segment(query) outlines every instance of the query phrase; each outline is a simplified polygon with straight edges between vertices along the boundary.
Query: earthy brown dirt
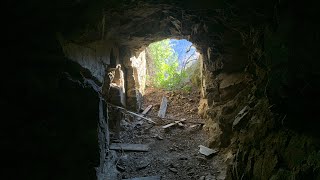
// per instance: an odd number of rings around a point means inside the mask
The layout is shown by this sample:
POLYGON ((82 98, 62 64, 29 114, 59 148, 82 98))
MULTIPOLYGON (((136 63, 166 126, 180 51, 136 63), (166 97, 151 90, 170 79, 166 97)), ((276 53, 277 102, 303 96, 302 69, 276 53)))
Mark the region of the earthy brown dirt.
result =
MULTIPOLYGON (((122 121, 122 129, 120 135, 121 142, 126 143, 137 143, 148 144, 151 150, 147 152, 118 152, 119 159, 118 164, 123 179, 128 178, 160 175, 162 180, 168 180, 177 179, 181 180, 206 179, 224 179, 225 170, 221 159, 218 155, 208 158, 199 153, 199 145, 207 145, 207 136, 206 132, 202 130, 202 125, 198 125, 194 127, 195 123, 184 123, 184 127, 175 126, 166 131, 160 127, 173 121, 171 120, 164 120, 152 117, 152 120, 157 121, 156 125, 150 124, 142 119, 143 125, 137 124, 137 121, 130 118, 122 121)), ((162 97, 166 96, 168 100, 168 105, 166 117, 174 119, 180 119, 184 118, 188 121, 199 122, 205 122, 197 113, 197 107, 200 97, 197 89, 190 92, 176 91, 168 91, 151 88, 147 88, 144 97, 144 108, 151 104, 154 107, 149 111, 148 115, 157 116, 162 97)))

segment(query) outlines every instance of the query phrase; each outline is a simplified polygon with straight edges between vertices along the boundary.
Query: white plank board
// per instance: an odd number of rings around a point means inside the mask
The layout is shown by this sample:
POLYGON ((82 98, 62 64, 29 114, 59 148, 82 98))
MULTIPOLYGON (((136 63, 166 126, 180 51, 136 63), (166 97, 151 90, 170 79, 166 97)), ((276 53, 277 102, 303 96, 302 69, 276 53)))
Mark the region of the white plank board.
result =
POLYGON ((144 144, 133 144, 117 143, 112 143, 109 148, 111 150, 116 150, 133 151, 143 151, 141 152, 149 151, 149 146, 144 144))

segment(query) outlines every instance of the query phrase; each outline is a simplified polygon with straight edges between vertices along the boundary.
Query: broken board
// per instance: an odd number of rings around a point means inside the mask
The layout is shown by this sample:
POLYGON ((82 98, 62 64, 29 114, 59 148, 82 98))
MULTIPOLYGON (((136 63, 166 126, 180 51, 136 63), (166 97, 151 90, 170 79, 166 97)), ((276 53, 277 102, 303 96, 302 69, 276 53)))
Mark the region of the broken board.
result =
POLYGON ((152 105, 149 105, 142 113, 143 115, 148 113, 149 111, 152 107, 152 105))
POLYGON ((150 176, 146 177, 142 177, 127 179, 122 179, 125 180, 159 180, 162 178, 159 176, 150 176))
POLYGON ((206 156, 209 156, 214 154, 218 152, 218 150, 214 150, 209 148, 202 145, 197 146, 200 148, 199 151, 200 153, 206 156))
POLYGON ((132 151, 139 151, 144 152, 149 151, 149 146, 144 144, 133 144, 117 143, 112 143, 109 148, 111 150, 115 150, 132 151))
MULTIPOLYGON (((150 105, 140 114, 144 115, 148 113, 152 107, 152 105, 150 105)), ((140 120, 142 118, 138 117, 137 120, 140 120)))
POLYGON ((186 120, 187 119, 181 119, 180 121, 176 121, 173 123, 172 123, 162 126, 163 129, 166 129, 170 127, 180 123, 186 120))
POLYGON ((163 118, 165 117, 167 106, 167 102, 168 102, 166 97, 164 95, 162 99, 162 100, 158 114, 158 117, 163 118))

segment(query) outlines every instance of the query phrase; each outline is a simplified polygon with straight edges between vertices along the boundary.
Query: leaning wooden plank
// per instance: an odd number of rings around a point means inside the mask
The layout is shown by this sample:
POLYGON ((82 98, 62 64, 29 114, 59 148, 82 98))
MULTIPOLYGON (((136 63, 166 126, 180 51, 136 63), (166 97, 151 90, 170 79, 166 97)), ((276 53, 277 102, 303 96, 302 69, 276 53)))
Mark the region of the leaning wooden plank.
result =
POLYGON ((143 115, 148 113, 149 111, 152 107, 152 105, 149 105, 142 113, 143 115))
POLYGON ((141 115, 137 114, 133 112, 128 111, 128 109, 127 112, 129 112, 129 113, 139 117, 155 124, 157 123, 155 122, 149 118, 147 118, 141 115))
POLYGON ((122 179, 125 180, 161 180, 161 177, 159 176, 151 176, 147 177, 142 177, 127 179, 122 179))
POLYGON ((109 148, 111 150, 116 150, 133 151, 140 151, 144 152, 149 151, 149 146, 144 144, 133 144, 117 143, 112 143, 109 148))
POLYGON ((155 124, 157 123, 153 121, 149 118, 144 117, 144 116, 130 111, 122 107, 118 106, 108 103, 108 105, 109 105, 116 108, 123 110, 126 112, 141 118, 153 123, 155 124))
POLYGON ((167 102, 168 102, 166 97, 164 95, 162 99, 162 100, 158 114, 159 117, 164 118, 166 113, 167 106, 167 102))
MULTIPOLYGON (((152 107, 152 105, 150 105, 140 114, 144 115, 148 113, 152 107)), ((139 116, 137 119, 137 121, 141 119, 139 116)))

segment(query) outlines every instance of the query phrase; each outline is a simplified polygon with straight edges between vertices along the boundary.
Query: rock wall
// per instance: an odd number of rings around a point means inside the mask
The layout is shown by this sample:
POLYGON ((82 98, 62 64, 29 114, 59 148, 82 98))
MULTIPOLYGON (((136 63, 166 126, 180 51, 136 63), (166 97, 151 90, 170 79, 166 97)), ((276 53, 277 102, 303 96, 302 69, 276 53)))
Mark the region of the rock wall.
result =
MULTIPOLYGON (((147 69, 146 73, 147 77, 151 77, 154 76, 156 71, 155 70, 155 65, 149 50, 148 47, 145 49, 146 55, 146 60, 147 58, 146 65, 147 69)), ((146 81, 146 86, 150 86, 152 85, 151 78, 147 78, 146 81)))
MULTIPOLYGON (((210 147, 220 147, 229 165, 227 179, 320 179, 319 137, 314 132, 316 128, 303 129, 308 126, 302 122, 308 115, 299 118, 291 116, 292 111, 288 109, 288 102, 298 105, 289 100, 289 87, 302 87, 296 83, 289 80, 295 74, 290 74, 289 68, 288 36, 290 28, 289 11, 279 4, 279 12, 276 26, 269 24, 262 26, 258 25, 251 27, 248 35, 232 32, 224 32, 226 39, 234 44, 222 44, 224 50, 222 54, 212 53, 211 49, 202 49, 204 61, 202 68, 202 99, 199 106, 199 113, 207 119, 205 129, 211 134, 208 143, 210 147), (296 126, 299 123, 301 127, 296 126)), ((295 94, 297 98, 305 96, 301 91, 295 94)), ((303 107, 299 106, 298 111, 303 112, 303 107)), ((298 92, 297 88, 292 91, 298 92)))
POLYGON ((134 77, 136 90, 136 94, 138 110, 141 109, 142 109, 143 98, 146 85, 146 54, 145 50, 141 52, 138 57, 133 56, 135 57, 130 58, 131 62, 134 69, 133 73, 134 77))
MULTIPOLYGON (((55 57, 53 62, 43 61, 43 59, 52 58, 51 54, 47 56, 42 55, 39 60, 31 59, 28 63, 32 62, 37 65, 22 66, 18 70, 17 74, 20 79, 10 79, 19 82, 19 88, 11 86, 10 92, 11 96, 19 100, 11 99, 5 100, 7 109, 6 112, 10 120, 2 123, 3 152, 6 152, 7 156, 2 163, 6 163, 5 172, 2 176, 6 179, 71 179, 75 178, 82 179, 94 179, 96 175, 95 169, 99 164, 98 123, 99 97, 94 89, 85 83, 83 77, 79 72, 84 72, 85 70, 75 63, 63 58, 62 51, 59 58, 55 57)), ((35 54, 40 52, 38 48, 35 54)))
POLYGON ((66 42, 61 40, 62 47, 65 55, 70 59, 78 63, 83 67, 89 70, 92 74, 95 77, 102 83, 106 75, 106 70, 108 67, 113 67, 119 63, 119 51, 117 47, 113 42, 107 41, 97 41, 92 43, 84 44, 79 44, 70 42, 66 42))

